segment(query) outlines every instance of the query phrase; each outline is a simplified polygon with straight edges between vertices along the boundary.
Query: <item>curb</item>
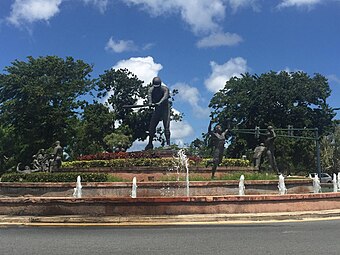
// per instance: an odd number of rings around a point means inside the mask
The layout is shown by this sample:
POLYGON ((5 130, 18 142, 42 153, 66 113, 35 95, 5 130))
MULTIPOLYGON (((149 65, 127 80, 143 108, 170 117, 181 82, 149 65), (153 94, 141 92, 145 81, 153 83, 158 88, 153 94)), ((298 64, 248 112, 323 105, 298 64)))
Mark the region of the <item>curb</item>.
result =
POLYGON ((245 213, 241 214, 201 214, 158 216, 112 216, 96 217, 83 215, 83 216, 66 215, 58 216, 22 216, 0 215, 0 226, 154 226, 177 225, 198 225, 221 224, 244 224, 255 223, 278 222, 287 222, 310 221, 329 220, 340 219, 340 210, 327 210, 323 211, 288 212, 281 213, 255 213, 249 214, 245 213))

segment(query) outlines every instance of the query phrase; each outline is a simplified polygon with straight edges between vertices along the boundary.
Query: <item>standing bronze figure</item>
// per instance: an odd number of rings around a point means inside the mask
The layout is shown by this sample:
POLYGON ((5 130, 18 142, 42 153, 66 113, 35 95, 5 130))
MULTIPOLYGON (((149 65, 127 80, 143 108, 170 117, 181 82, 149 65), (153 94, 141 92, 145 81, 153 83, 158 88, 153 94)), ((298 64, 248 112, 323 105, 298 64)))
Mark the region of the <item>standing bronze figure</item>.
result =
POLYGON ((261 164, 263 160, 262 155, 263 157, 263 152, 267 151, 266 150, 266 146, 265 148, 264 143, 259 143, 261 144, 254 149, 253 160, 253 166, 258 170, 260 170, 261 166, 261 164))
POLYGON ((267 150, 266 152, 268 157, 271 168, 278 173, 279 173, 278 167, 277 166, 275 157, 274 152, 274 142, 276 138, 276 135, 273 127, 268 125, 266 135, 266 139, 264 143, 267 150))
POLYGON ((60 141, 56 141, 55 144, 55 148, 54 146, 51 162, 51 172, 58 171, 60 168, 62 164, 63 151, 63 147, 60 145, 60 141))
POLYGON ((162 80, 158 77, 154 77, 152 82, 152 86, 148 92, 148 98, 149 104, 155 106, 154 111, 152 115, 149 127, 149 141, 145 149, 146 150, 153 149, 153 139, 155 135, 157 125, 158 125, 159 121, 163 121, 164 131, 167 146, 171 145, 170 144, 170 102, 169 100, 170 96, 169 89, 164 85, 162 85, 162 80))

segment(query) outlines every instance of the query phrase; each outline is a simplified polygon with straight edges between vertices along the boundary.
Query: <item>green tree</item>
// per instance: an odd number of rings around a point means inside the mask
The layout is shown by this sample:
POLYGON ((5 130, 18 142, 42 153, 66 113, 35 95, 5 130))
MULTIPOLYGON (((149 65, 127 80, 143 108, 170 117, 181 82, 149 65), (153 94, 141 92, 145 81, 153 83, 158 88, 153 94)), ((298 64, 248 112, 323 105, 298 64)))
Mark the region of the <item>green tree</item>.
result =
POLYGON ((104 141, 108 147, 115 150, 116 151, 124 151, 132 145, 132 137, 133 136, 124 134, 124 131, 128 130, 126 129, 128 128, 121 127, 121 129, 119 129, 116 131, 104 137, 104 141))
POLYGON ((17 160, 27 163, 31 161, 31 156, 41 148, 49 148, 55 140, 60 140, 64 146, 70 143, 72 139, 76 134, 75 128, 78 123, 77 117, 79 112, 80 107, 84 105, 85 101, 78 99, 92 89, 92 81, 90 78, 91 66, 80 60, 74 60, 71 56, 64 59, 55 56, 37 57, 28 57, 26 62, 24 61, 15 60, 12 65, 5 68, 5 72, 0 75, 0 119, 2 124, 6 127, 12 128, 18 143, 14 153, 17 160))
POLYGON ((212 149, 212 148, 208 146, 208 141, 207 137, 203 134, 203 139, 196 138, 196 139, 192 141, 187 149, 189 154, 207 158, 207 157, 211 157, 212 149))
POLYGON ((335 173, 339 172, 340 168, 340 128, 339 124, 335 123, 334 128, 329 134, 322 137, 320 142, 321 148, 321 160, 322 166, 324 171, 326 171, 330 173, 335 173))
POLYGON ((0 174, 5 171, 10 170, 15 164, 15 160, 14 156, 16 151, 15 150, 17 147, 17 142, 18 142, 13 131, 13 128, 0 125, 0 174))
MULTIPOLYGON (((284 72, 277 73, 272 71, 259 76, 246 73, 240 78, 235 77, 226 82, 225 87, 216 93, 211 100, 210 105, 213 108, 212 115, 216 122, 220 122, 225 129, 230 123, 232 127, 242 129, 254 129, 256 125, 261 128, 265 128, 269 125, 279 128, 287 128, 289 124, 297 128, 318 128, 321 135, 332 127, 333 110, 329 106, 326 101, 331 92, 326 78, 319 74, 315 74, 313 78, 302 72, 284 72)), ((310 155, 310 151, 313 142, 299 140, 291 141, 288 147, 283 145, 288 143, 286 138, 282 143, 278 138, 276 144, 278 157, 282 157, 280 161, 282 166, 286 159, 292 160, 294 166, 298 165, 302 158, 309 155, 304 162, 304 167, 312 167, 314 161, 311 157, 315 154, 310 155), (289 148, 289 152, 280 149, 289 148)), ((254 138, 254 135, 248 134, 238 134, 234 133, 231 139, 231 143, 227 150, 229 156, 235 157, 239 157, 246 152, 247 148, 254 148, 260 141, 254 138)), ((264 136, 259 136, 262 141, 264 136)))
POLYGON ((82 154, 95 154, 95 153, 109 150, 106 143, 104 141, 104 137, 114 131, 115 115, 112 113, 107 105, 94 101, 93 104, 86 104, 77 125, 76 135, 72 142, 74 142, 67 149, 72 158, 76 158, 82 154))
POLYGON ((143 81, 139 80, 136 75, 135 75, 126 69, 112 69, 104 71, 104 74, 100 75, 98 81, 97 80, 98 97, 106 99, 109 105, 110 105, 115 116, 115 120, 119 122, 122 126, 126 126, 132 132, 126 135, 131 135, 134 142, 137 139, 145 140, 147 136, 148 125, 148 121, 151 115, 152 110, 148 108, 131 109, 122 107, 125 105, 132 105, 137 103, 138 99, 145 99, 147 94, 147 86, 143 86, 143 81))

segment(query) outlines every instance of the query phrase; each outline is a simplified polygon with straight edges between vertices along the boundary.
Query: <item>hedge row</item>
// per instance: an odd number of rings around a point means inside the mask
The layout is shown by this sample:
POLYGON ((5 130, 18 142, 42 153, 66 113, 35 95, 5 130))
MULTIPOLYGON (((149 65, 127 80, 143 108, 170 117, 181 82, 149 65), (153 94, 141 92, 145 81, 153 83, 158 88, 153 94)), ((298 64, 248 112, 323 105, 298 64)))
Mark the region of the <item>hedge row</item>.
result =
POLYGON ((150 166, 169 167, 173 166, 175 163, 173 159, 171 158, 128 158, 126 159, 121 159, 103 160, 99 160, 79 161, 63 162, 62 167, 67 168, 83 168, 104 167, 123 168, 127 167, 138 166, 150 166))
POLYGON ((78 173, 74 172, 64 173, 44 173, 38 172, 40 173, 32 173, 28 174, 18 173, 8 173, 1 176, 1 181, 4 182, 76 182, 77 176, 81 176, 81 182, 104 182, 108 181, 108 175, 104 173, 78 173))
MULTIPOLYGON (((170 158, 127 158, 125 159, 98 160, 87 160, 79 161, 63 162, 62 167, 67 168, 88 168, 103 167, 122 168, 138 166, 143 166, 166 167, 173 167, 177 165, 176 159, 170 158)), ((234 159, 229 159, 227 158, 222 160, 221 166, 232 167, 250 167, 250 160, 234 159)), ((199 162, 189 159, 189 166, 205 166, 208 160, 212 159, 203 159, 199 162)))

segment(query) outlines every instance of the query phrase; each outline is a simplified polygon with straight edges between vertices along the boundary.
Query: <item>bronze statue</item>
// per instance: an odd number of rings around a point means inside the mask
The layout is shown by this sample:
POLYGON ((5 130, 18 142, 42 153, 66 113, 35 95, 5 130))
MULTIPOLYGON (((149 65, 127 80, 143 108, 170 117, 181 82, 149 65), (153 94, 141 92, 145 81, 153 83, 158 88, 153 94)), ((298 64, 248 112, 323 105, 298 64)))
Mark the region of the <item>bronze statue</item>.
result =
POLYGON ((51 161, 51 171, 59 170, 61 166, 62 162, 63 153, 63 149, 60 144, 60 141, 56 141, 55 144, 56 146, 54 147, 51 161))
POLYGON ((278 167, 277 166, 275 157, 274 152, 274 142, 276 138, 276 135, 273 127, 268 125, 266 135, 267 136, 265 141, 264 143, 267 151, 266 152, 271 168, 278 173, 279 173, 278 167))
POLYGON ((153 139, 155 135, 157 125, 158 125, 159 121, 163 121, 164 130, 166 141, 166 143, 169 147, 170 143, 170 104, 169 99, 170 95, 169 90, 164 84, 163 86, 160 77, 154 77, 152 82, 152 86, 148 92, 148 100, 150 105, 155 106, 154 111, 152 115, 149 127, 149 141, 145 149, 146 150, 153 149, 153 139))
POLYGON ((46 153, 44 149, 38 149, 40 150, 36 153, 38 154, 33 155, 33 161, 32 166, 33 164, 34 169, 39 169, 39 171, 46 172, 50 171, 49 170, 49 163, 50 155, 46 153))
POLYGON ((63 149, 61 146, 59 141, 57 141, 56 140, 54 149, 52 154, 48 153, 47 150, 43 149, 39 149, 39 151, 34 155, 33 156, 33 161, 31 164, 33 168, 32 169, 28 166, 25 166, 24 169, 20 169, 20 168, 22 164, 18 162, 17 168, 17 172, 23 173, 44 172, 52 172, 60 169, 62 163, 63 153, 63 149))
POLYGON ((266 147, 265 148, 264 143, 259 143, 261 144, 254 149, 253 160, 253 165, 256 169, 260 170, 261 165, 262 161, 262 156, 264 151, 265 153, 266 147))
POLYGON ((215 177, 215 173, 217 169, 217 166, 222 162, 224 151, 224 146, 226 139, 226 132, 227 134, 228 130, 227 128, 224 132, 222 129, 220 125, 216 125, 213 131, 211 130, 212 122, 211 120, 208 129, 208 134, 210 135, 213 148, 213 159, 209 161, 207 161, 206 167, 212 164, 212 174, 211 178, 214 179, 215 177))

